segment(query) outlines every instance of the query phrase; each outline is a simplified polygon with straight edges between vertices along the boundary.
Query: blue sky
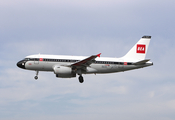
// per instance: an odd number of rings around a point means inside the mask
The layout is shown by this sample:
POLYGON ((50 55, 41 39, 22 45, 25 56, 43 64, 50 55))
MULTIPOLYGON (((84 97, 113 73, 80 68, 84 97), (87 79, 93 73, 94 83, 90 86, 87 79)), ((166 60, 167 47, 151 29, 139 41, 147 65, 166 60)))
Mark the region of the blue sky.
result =
POLYGON ((74 119, 81 120, 79 119, 92 120, 98 119, 105 120, 107 119, 112 120, 114 119, 129 120, 133 119, 138 120, 153 120, 157 119, 162 120, 175 120, 175 84, 174 63, 175 59, 174 55, 175 47, 175 22, 174 7, 175 1, 171 0, 141 0, 143 1, 135 0, 131 1, 127 0, 86 0, 82 1, 76 0, 66 0, 62 1, 58 0, 18 0, 14 1, 10 0, 0 0, 0 57, 0 120, 46 120, 50 119, 54 120, 61 119, 67 120, 74 119), (101 75, 84 75, 85 83, 79 84, 77 78, 68 79, 56 78, 54 74, 50 72, 40 72, 38 81, 34 81, 35 71, 28 71, 17 68, 16 63, 28 55, 41 53, 46 54, 77 55, 82 55, 89 56, 95 54, 102 53, 102 57, 120 57, 126 54, 129 50, 143 35, 151 35, 152 37, 146 58, 150 58, 154 65, 147 68, 120 73, 101 75))

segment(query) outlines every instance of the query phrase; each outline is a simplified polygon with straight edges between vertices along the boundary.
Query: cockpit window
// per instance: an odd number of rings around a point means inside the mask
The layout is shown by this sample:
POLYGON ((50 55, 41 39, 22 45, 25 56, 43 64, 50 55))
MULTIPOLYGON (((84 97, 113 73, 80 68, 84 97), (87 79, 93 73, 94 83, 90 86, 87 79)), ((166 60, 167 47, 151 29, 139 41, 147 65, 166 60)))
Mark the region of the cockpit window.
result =
POLYGON ((27 61, 31 59, 29 58, 24 58, 23 60, 27 61))

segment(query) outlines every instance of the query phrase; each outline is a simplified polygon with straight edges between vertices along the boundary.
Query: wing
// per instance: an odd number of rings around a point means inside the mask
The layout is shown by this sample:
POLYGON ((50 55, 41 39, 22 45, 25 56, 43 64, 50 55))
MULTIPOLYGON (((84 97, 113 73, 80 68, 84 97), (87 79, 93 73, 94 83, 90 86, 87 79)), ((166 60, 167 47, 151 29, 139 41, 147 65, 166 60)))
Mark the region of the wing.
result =
POLYGON ((94 55, 91 56, 87 58, 72 64, 71 66, 74 68, 83 68, 89 66, 91 63, 92 65, 92 63, 95 59, 96 57, 100 57, 101 53, 100 54, 94 55))

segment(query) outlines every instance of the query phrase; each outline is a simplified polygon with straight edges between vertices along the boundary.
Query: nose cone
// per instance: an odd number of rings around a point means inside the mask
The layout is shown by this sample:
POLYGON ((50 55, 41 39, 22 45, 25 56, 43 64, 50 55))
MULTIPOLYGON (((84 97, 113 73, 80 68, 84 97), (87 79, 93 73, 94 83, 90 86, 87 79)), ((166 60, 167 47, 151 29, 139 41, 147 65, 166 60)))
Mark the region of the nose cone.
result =
POLYGON ((23 61, 19 61, 17 64, 18 67, 24 69, 25 69, 25 62, 23 61))

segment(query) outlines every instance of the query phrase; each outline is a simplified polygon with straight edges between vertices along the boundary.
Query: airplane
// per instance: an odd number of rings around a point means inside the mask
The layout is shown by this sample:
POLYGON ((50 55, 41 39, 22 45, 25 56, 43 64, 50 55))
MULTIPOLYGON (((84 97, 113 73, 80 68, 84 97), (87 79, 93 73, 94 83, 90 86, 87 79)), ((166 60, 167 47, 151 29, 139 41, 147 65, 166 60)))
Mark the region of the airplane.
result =
POLYGON ((145 59, 146 54, 148 49, 149 43, 151 39, 151 36, 143 36, 130 50, 127 54, 120 58, 118 58, 100 57, 102 53, 96 54, 98 55, 86 56, 75 56, 55 55, 49 55, 41 54, 31 55, 26 57, 22 60, 16 63, 18 67, 23 69, 36 71, 36 76, 34 77, 37 81, 38 77, 39 71, 47 71, 54 72, 55 76, 59 78, 69 78, 76 77, 76 75, 79 75, 79 82, 83 84, 84 80, 82 74, 100 74, 111 73, 122 72, 130 70, 137 69, 150 66, 153 65, 153 62, 150 62, 150 59, 145 59))

